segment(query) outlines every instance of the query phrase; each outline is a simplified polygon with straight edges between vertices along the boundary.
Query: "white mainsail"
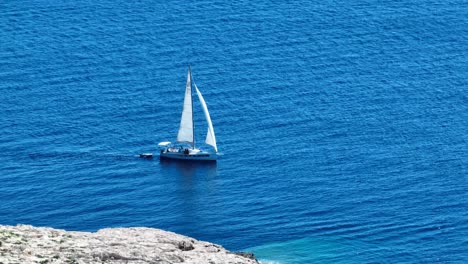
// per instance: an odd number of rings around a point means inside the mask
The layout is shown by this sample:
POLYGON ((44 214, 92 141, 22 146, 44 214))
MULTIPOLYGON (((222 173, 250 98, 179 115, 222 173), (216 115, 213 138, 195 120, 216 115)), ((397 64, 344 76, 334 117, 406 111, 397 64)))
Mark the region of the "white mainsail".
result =
POLYGON ((215 135, 212 123, 208 109, 205 101, 201 93, 195 83, 194 84, 195 88, 199 99, 201 103, 205 116, 206 120, 208 124, 208 129, 205 142, 209 145, 213 146, 216 152, 218 152, 215 135))
POLYGON ((177 139, 178 142, 186 142, 194 145, 193 121, 192 93, 191 88, 191 72, 189 67, 187 78, 186 88, 185 93, 183 109, 177 139))

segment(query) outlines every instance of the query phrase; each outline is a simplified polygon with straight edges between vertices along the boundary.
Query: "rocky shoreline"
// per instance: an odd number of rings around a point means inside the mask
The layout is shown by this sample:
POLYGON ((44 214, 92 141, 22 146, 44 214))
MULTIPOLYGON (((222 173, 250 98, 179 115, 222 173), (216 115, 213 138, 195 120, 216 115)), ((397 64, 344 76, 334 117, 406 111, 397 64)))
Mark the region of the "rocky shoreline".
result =
POLYGON ((68 231, 44 227, 35 227, 28 225, 6 226, 0 225, 0 264, 49 263, 68 263, 81 264, 96 263, 161 264, 177 263, 192 264, 222 264, 255 264, 259 263, 251 253, 237 252, 229 252, 222 247, 212 243, 201 241, 174 233, 152 228, 110 228, 102 229, 96 232, 84 232, 68 231))

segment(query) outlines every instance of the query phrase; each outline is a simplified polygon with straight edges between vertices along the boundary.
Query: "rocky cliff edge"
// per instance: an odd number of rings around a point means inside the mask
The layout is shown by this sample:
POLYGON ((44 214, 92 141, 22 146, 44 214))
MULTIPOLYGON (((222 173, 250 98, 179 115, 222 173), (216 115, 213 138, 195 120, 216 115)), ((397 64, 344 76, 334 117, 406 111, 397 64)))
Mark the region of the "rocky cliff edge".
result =
POLYGON ((31 263, 67 263, 84 264, 95 263, 158 264, 180 263, 189 264, 258 264, 253 255, 248 253, 230 252, 218 245, 212 243, 201 241, 174 233, 152 228, 110 228, 102 229, 94 233, 69 231, 43 227, 35 227, 27 225, 7 226, 0 225, 0 264, 7 264, 18 263, 22 264, 31 263))

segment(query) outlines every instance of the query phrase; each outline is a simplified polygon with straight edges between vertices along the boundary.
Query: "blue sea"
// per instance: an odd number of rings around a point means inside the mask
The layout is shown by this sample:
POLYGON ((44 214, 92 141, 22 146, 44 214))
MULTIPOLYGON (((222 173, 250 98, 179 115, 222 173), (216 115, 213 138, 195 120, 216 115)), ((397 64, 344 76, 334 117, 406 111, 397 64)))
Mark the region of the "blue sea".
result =
MULTIPOLYGON (((32 1, 1 1, 0 11, 0 224, 29 224, 70 230, 93 231, 108 227, 146 226, 172 231, 223 245, 226 249, 252 251, 264 263, 468 263, 468 4, 467 0, 349 1, 229 1, 217 0, 183 1, 36 0, 32 1), (138 153, 157 152, 157 142, 175 140, 180 120, 188 65, 208 105, 222 156, 215 164, 165 162, 138 158, 138 153)), ((200 106, 194 104, 198 142, 203 141, 206 130, 200 106)))

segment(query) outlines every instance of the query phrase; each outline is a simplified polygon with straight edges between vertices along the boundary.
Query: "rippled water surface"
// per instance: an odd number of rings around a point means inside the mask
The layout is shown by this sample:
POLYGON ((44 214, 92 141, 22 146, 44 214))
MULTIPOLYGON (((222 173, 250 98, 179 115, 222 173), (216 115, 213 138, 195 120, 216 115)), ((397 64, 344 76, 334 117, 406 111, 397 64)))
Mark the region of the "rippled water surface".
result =
MULTIPOLYGON (((84 1, 8 1, 0 4, 0 224, 22 223, 74 230, 94 231, 104 227, 145 226, 165 229, 221 244, 232 250, 252 250, 262 261, 277 263, 468 263, 468 4, 462 0, 434 1, 233 1, 84 1), (220 151, 224 154, 217 164, 188 164, 139 159, 136 154, 156 150, 156 142, 175 139, 180 118, 187 67, 189 63, 211 113, 220 151)), ((197 135, 202 139, 204 128, 197 135)))

